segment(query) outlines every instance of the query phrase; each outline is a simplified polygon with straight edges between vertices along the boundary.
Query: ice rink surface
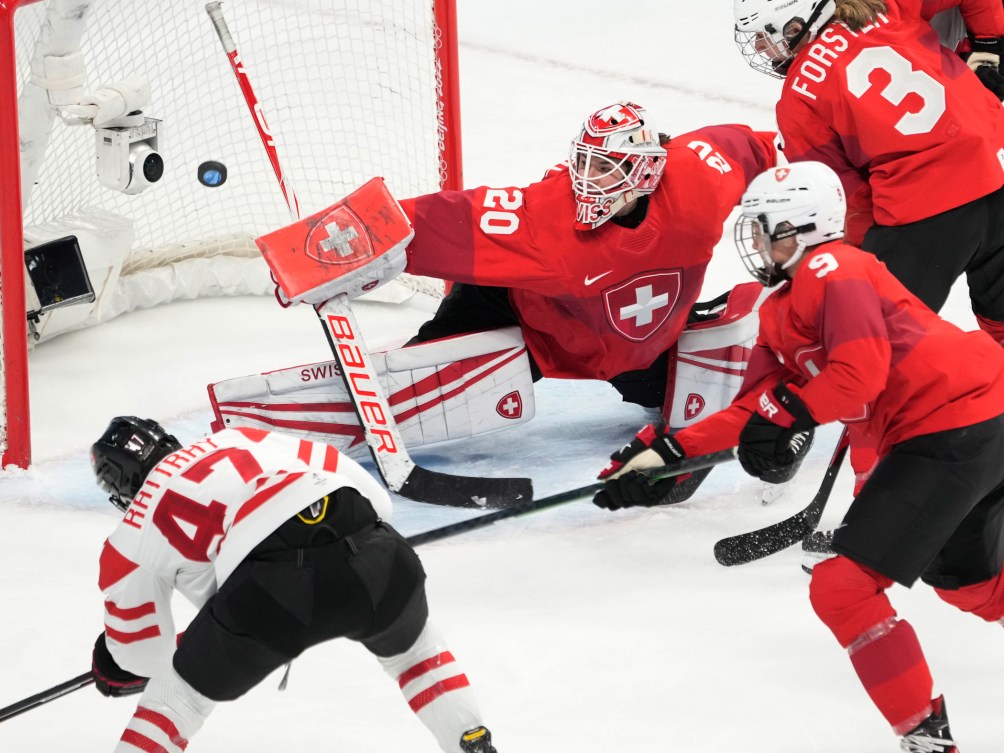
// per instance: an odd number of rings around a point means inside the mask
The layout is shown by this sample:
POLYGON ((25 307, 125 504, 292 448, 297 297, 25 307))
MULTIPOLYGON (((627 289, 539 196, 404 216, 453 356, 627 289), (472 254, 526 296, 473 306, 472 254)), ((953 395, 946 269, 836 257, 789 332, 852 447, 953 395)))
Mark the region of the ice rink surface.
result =
MULTIPOLYGON (((500 753, 666 751, 772 753, 892 753, 898 742, 864 694, 844 653, 812 613, 796 549, 735 569, 722 568, 711 555, 716 539, 772 523, 800 510, 815 493, 837 434, 830 426, 819 431, 814 449, 789 492, 769 507, 760 505, 757 485, 735 465, 716 469, 693 500, 672 508, 607 513, 585 500, 422 547, 432 611, 475 688, 500 753)), ((228 377, 326 359, 328 348, 312 310, 281 310, 269 297, 187 301, 128 315, 94 329, 63 335, 32 352, 30 369, 35 465, 26 473, 5 473, 0 483, 0 707, 86 671, 94 638, 102 628, 102 602, 96 583, 98 554, 118 515, 92 483, 86 450, 114 415, 135 414, 160 419, 184 441, 201 437, 212 420, 205 386, 228 377)), ((550 1, 459 2, 465 185, 529 183, 563 157, 582 117, 622 97, 645 105, 662 131, 677 134, 701 125, 735 121, 770 130, 778 83, 747 69, 732 41, 730 3, 550 1)), ((315 648, 293 664, 288 690, 277 692, 278 672, 238 702, 220 705, 188 750, 250 753, 282 750, 434 753, 436 744, 402 701, 399 691, 362 647, 343 640, 315 648)), ((536 418, 504 434, 415 452, 420 464, 454 473, 531 476, 540 495, 589 484, 607 459, 647 418, 604 385, 547 380, 538 385, 536 418)), ((936 680, 936 692, 945 692, 956 739, 964 753, 996 753, 1001 750, 1004 649, 1002 629, 957 613, 920 586, 890 591, 893 603, 917 630, 936 680)), ((134 708, 136 698, 108 700, 88 688, 1 724, 0 749, 8 753, 111 751, 134 708)), ((432 311, 430 300, 417 299, 408 307, 360 302, 356 309, 371 350, 400 345, 432 311)), ((409 535, 471 514, 399 500, 394 522, 409 535)), ((730 240, 731 224, 707 278, 706 293, 711 297, 746 279, 730 240)), ((822 526, 834 526, 850 501, 850 473, 839 478, 822 526)), ((974 325, 964 287, 957 287, 943 314, 968 329, 974 325)))

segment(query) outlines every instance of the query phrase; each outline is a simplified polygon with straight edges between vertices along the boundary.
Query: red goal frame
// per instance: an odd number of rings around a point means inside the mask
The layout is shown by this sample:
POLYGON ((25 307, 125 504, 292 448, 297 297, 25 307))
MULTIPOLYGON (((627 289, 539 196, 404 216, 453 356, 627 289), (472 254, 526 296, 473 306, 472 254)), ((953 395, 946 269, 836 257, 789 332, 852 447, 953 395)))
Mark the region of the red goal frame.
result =
MULTIPOLYGON (((0 469, 12 465, 26 469, 31 462, 31 443, 26 308, 24 281, 24 234, 22 208, 18 113, 17 107, 18 91, 14 17, 16 10, 41 0, 0 0, 0 170, 4 183, 0 196, 0 309, 2 315, 4 404, 6 440, 0 460, 0 469)), ((435 51, 436 63, 442 74, 442 88, 437 94, 441 135, 438 146, 440 157, 440 184, 443 189, 458 190, 463 186, 456 9, 456 0, 426 0, 432 3, 440 41, 435 51)))

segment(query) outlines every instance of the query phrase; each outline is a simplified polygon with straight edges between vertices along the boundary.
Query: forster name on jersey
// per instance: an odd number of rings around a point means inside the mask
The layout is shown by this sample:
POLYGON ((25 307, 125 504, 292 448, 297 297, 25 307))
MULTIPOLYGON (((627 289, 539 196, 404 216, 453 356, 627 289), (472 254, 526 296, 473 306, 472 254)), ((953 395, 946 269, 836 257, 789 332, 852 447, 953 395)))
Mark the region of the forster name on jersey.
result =
POLYGON ((789 76, 793 76, 792 90, 813 100, 818 98, 811 90, 812 86, 823 82, 833 65, 850 46, 851 39, 864 35, 873 30, 889 23, 889 19, 882 14, 878 14, 876 23, 864 27, 858 32, 852 31, 844 25, 839 23, 824 28, 817 39, 807 51, 806 57, 789 76))

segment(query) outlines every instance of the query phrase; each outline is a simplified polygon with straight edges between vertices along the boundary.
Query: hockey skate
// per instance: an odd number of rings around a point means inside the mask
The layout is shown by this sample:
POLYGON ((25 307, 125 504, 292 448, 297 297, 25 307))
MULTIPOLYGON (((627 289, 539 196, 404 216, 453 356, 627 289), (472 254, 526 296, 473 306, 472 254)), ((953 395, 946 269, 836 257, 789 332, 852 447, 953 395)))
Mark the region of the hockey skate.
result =
POLYGON ((801 565, 804 572, 811 574, 815 565, 836 555, 832 548, 834 530, 825 531, 816 531, 806 537, 802 542, 803 559, 801 565))
POLYGON ((461 736, 460 745, 461 750, 465 753, 497 753, 496 748, 491 745, 491 733, 486 727, 481 726, 466 732, 461 736))
POLYGON ((952 740, 943 695, 932 701, 933 713, 913 730, 902 737, 900 745, 901 749, 909 753, 958 753, 958 749, 952 740))

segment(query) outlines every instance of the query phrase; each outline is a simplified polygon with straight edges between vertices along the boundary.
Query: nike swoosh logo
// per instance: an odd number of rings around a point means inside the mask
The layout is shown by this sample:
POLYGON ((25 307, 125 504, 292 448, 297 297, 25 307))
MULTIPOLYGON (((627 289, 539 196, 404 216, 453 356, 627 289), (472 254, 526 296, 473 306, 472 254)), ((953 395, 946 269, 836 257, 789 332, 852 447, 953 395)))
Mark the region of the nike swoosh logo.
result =
POLYGON ((600 274, 594 277, 586 276, 584 280, 584 285, 588 286, 594 283, 600 279, 610 274, 613 270, 607 270, 609 271, 600 274))

